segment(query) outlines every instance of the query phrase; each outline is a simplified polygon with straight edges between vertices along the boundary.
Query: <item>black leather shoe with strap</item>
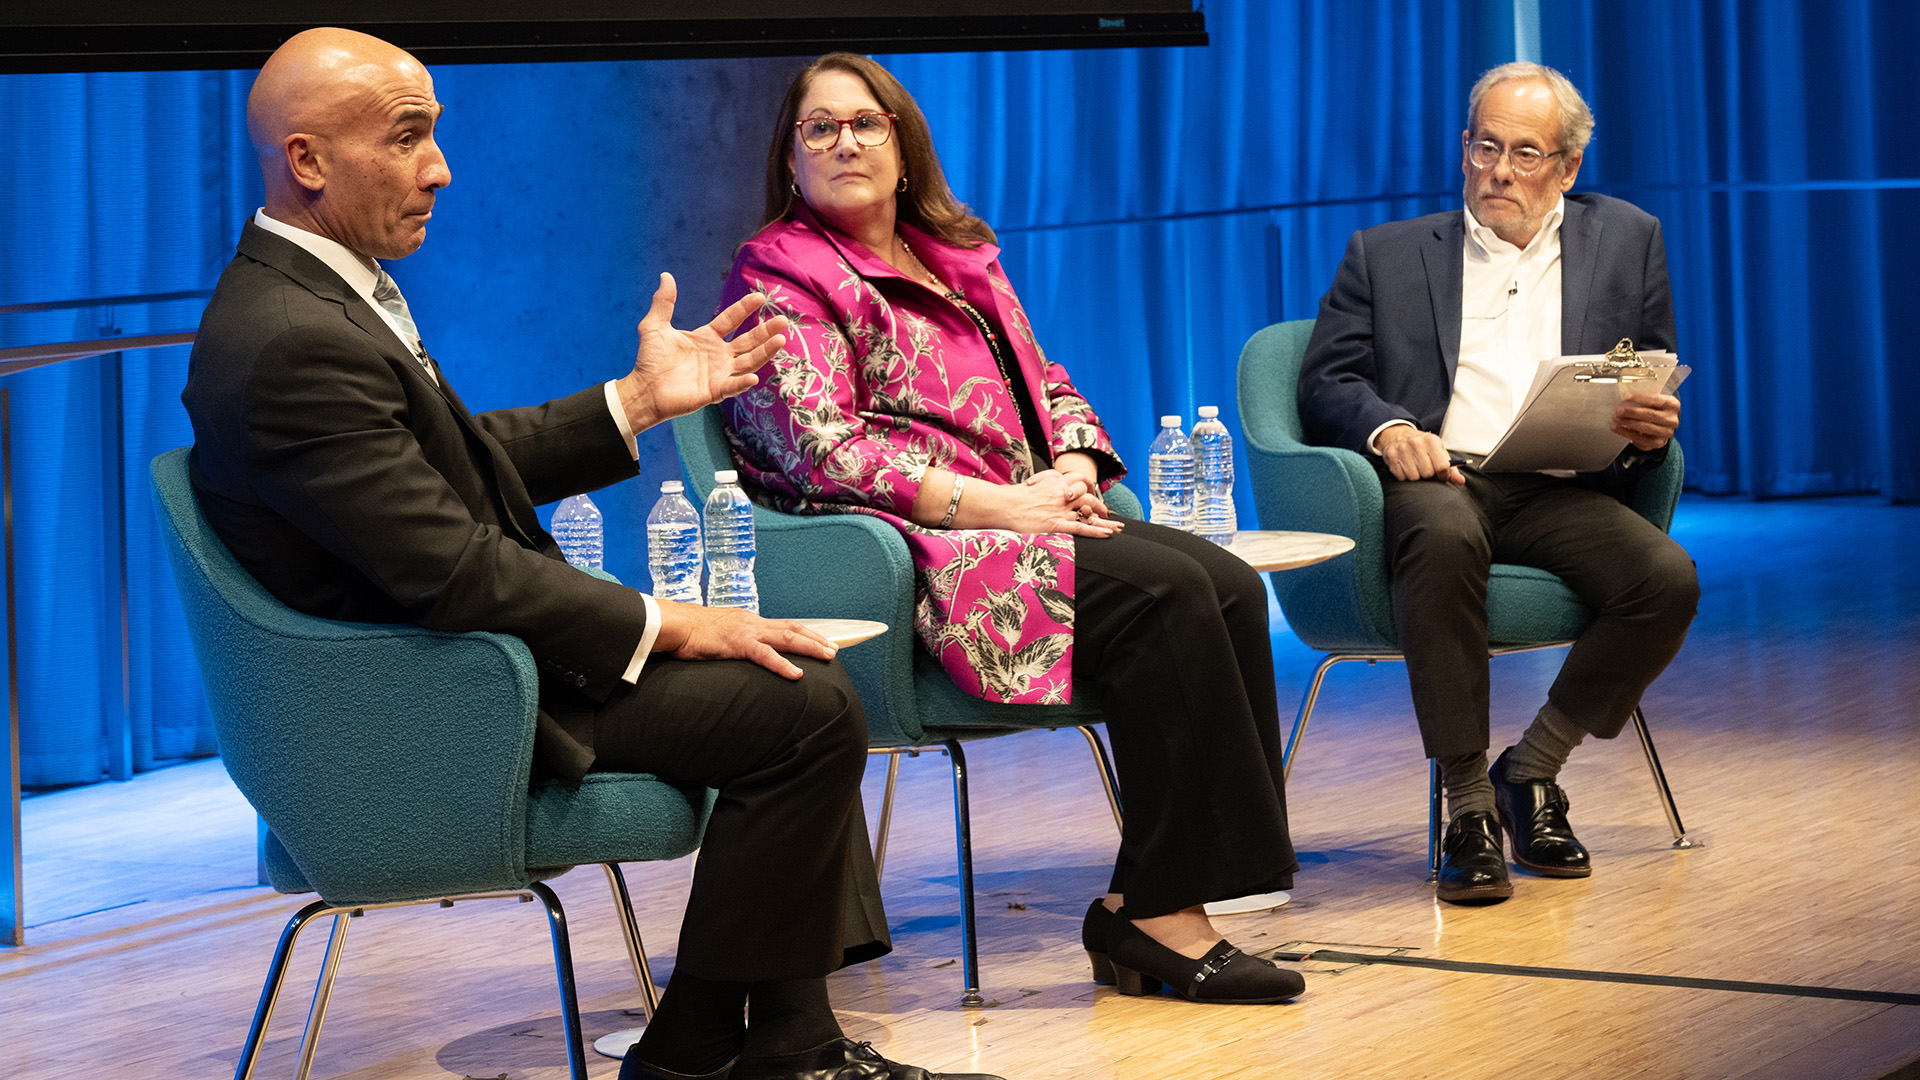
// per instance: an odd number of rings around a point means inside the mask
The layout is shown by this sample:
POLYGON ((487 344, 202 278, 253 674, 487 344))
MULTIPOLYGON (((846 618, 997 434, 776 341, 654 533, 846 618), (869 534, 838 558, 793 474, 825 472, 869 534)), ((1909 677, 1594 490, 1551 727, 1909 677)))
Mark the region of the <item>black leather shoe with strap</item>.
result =
POLYGON ((702 1074, 686 1074, 651 1065, 639 1059, 630 1047, 618 1075, 618 1080, 730 1080, 734 1062, 730 1062, 715 1071, 702 1074))
POLYGON ((755 1058, 742 1057, 733 1067, 730 1080, 1003 1080, 990 1074, 934 1073, 920 1067, 890 1061, 875 1051, 869 1043, 839 1038, 799 1053, 755 1058))
POLYGON ((1436 894, 1440 900, 1456 903, 1495 903, 1510 898, 1513 891, 1503 854, 1499 826, 1492 812, 1470 811, 1458 816, 1448 825, 1443 842, 1443 859, 1436 885, 1436 894))
POLYGON ((1512 780, 1506 775, 1510 748, 1498 757, 1489 773, 1501 826, 1511 839, 1513 861, 1525 869, 1544 876, 1576 878, 1591 876, 1590 853, 1573 834, 1566 815, 1570 804, 1564 790, 1552 780, 1512 780))
POLYGON ((1286 1001, 1305 990, 1304 978, 1299 973, 1245 953, 1224 940, 1218 943, 1203 957, 1196 960, 1160 944, 1135 925, 1123 909, 1113 917, 1108 954, 1119 992, 1128 996, 1144 996, 1158 993, 1163 984, 1189 1000, 1206 1003, 1237 1004, 1268 1004, 1286 1001))

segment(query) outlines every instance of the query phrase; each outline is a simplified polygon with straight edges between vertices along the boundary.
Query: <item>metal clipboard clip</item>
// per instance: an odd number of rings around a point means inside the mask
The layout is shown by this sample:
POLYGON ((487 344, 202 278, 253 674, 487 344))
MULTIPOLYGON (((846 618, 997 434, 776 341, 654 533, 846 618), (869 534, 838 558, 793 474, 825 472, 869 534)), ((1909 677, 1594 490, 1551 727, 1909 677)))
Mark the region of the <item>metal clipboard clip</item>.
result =
POLYGON ((1630 339, 1623 338, 1598 361, 1578 361, 1573 364, 1575 381, 1602 384, 1614 384, 1657 380, 1661 375, 1641 359, 1630 339))

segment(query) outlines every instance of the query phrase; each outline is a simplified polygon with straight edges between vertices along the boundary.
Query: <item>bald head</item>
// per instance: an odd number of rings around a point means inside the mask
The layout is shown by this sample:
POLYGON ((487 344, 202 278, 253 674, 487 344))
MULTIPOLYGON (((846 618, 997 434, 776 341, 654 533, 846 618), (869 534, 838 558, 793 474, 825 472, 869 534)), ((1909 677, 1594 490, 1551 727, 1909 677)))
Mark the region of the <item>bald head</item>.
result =
POLYGON ((315 28, 296 35, 280 47, 261 69, 249 94, 247 116, 249 135, 258 155, 264 158, 280 156, 282 140, 296 132, 329 132, 354 109, 354 98, 364 93, 387 72, 410 68, 424 76, 424 69, 407 52, 370 35, 338 28, 315 28))
POLYGON ((336 28, 316 28, 298 34, 281 46, 264 65, 249 94, 247 116, 249 134, 261 166, 269 216, 335 240, 364 255, 386 259, 403 258, 421 244, 436 190, 450 182, 450 173, 432 135, 441 111, 428 71, 406 51, 367 34, 336 28))

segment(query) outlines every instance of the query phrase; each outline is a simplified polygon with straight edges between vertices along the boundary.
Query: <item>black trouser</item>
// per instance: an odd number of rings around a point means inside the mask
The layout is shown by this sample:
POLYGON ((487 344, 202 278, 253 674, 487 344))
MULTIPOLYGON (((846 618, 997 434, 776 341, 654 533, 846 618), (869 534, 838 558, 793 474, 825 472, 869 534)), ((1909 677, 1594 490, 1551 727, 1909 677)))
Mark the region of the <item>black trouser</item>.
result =
POLYGON ((636 687, 618 693, 596 712, 594 736, 596 770, 645 772, 719 789, 702 845, 681 932, 676 968, 709 980, 748 982, 821 977, 845 965, 884 955, 890 948, 859 790, 866 763, 867 730, 864 712, 841 664, 789 656, 806 674, 792 682, 747 661, 682 661, 657 654, 648 660, 636 687))
POLYGON ((1694 565, 1684 550, 1662 531, 1611 496, 1568 480, 1531 473, 1483 473, 1467 468, 1464 488, 1439 481, 1399 482, 1382 467, 1386 555, 1392 584, 1396 626, 1426 755, 1445 759, 1489 749, 1487 588, 1492 562, 1534 566, 1558 575, 1598 616, 1571 648, 1547 698, 1560 713, 1602 739, 1617 736, 1646 689, 1675 656, 1696 613, 1699 591, 1694 565))
POLYGON ((1124 531, 1108 538, 1075 538, 1074 675, 1077 694, 1091 690, 1104 713, 1125 803, 1125 827, 1111 885, 1134 917, 1157 917, 1210 901, 1290 887, 1296 863, 1287 828, 1282 773, 1283 752, 1269 638, 1267 596, 1259 575, 1237 556, 1187 533, 1130 520, 1124 531))

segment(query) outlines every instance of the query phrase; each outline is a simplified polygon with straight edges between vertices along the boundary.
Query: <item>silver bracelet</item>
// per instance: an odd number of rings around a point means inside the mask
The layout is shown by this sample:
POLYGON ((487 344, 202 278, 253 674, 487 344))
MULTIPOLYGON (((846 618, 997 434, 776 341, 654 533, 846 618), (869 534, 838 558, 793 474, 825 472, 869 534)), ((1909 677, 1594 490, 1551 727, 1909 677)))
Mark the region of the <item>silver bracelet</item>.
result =
POLYGON ((950 528, 961 499, 962 491, 967 480, 965 476, 956 475, 952 486, 949 504, 944 515, 938 524, 938 528, 945 529, 950 528))

